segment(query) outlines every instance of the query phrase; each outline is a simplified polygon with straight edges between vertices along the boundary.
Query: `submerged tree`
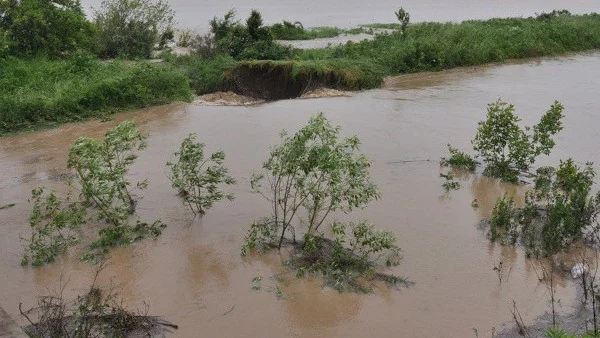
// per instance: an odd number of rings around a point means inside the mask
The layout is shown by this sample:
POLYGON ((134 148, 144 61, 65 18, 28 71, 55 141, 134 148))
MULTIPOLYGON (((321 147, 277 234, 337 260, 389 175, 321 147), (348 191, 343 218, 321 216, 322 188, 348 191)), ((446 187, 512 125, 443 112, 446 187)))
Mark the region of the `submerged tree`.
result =
POLYGON ((37 266, 52 262, 55 258, 69 247, 78 243, 78 238, 73 232, 86 222, 87 215, 85 207, 80 203, 71 201, 70 196, 65 199, 61 199, 53 192, 47 193, 44 188, 38 187, 32 191, 32 196, 29 202, 33 204, 33 209, 29 218, 29 223, 31 227, 31 234, 30 238, 22 238, 27 244, 21 264, 37 266))
POLYGON ((182 141, 179 151, 174 154, 171 161, 166 164, 170 170, 169 177, 173 188, 177 189, 179 194, 190 208, 194 214, 205 214, 205 211, 211 207, 214 202, 224 199, 233 200, 234 194, 225 194, 220 190, 222 185, 231 185, 235 184, 235 179, 228 174, 228 170, 223 164, 225 157, 225 153, 221 151, 215 152, 205 159, 204 152, 205 145, 196 141, 196 134, 191 134, 182 141))
POLYGON ((318 271, 332 280, 346 285, 354 279, 353 273, 364 274, 372 264, 367 258, 372 254, 389 254, 388 261, 391 265, 398 256, 399 250, 395 243, 395 236, 390 232, 376 230, 368 222, 352 223, 348 226, 338 222, 332 223, 329 230, 334 234, 334 239, 327 238, 323 226, 335 212, 348 213, 357 208, 361 208, 380 196, 369 175, 370 161, 359 150, 359 141, 356 136, 340 138, 341 127, 335 127, 320 113, 310 119, 309 123, 291 136, 283 131, 281 144, 273 148, 268 159, 263 164, 263 173, 252 175, 251 188, 270 203, 272 211, 270 216, 252 225, 245 240, 243 255, 252 249, 276 247, 280 249, 284 243, 296 243, 299 255, 293 260, 299 271, 318 271), (305 239, 299 243, 296 239, 296 231, 300 231, 305 239), (346 242, 348 228, 352 235, 350 243, 346 242))
MULTIPOLYGON (((556 100, 541 118, 540 122, 532 127, 521 127, 518 123, 522 120, 516 115, 514 106, 503 101, 499 100, 488 105, 486 119, 479 122, 475 137, 471 142, 478 157, 482 159, 485 165, 484 174, 488 176, 498 178, 506 182, 517 183, 523 174, 532 174, 527 172, 540 155, 549 155, 555 144, 553 137, 562 130, 563 106, 556 100)), ((450 157, 442 158, 441 165, 468 169, 473 172, 478 162, 467 154, 449 146, 450 157)))
POLYGON ((492 213, 490 224, 490 238, 505 243, 515 244, 520 238, 530 254, 537 255, 550 255, 567 248, 576 241, 583 239, 596 242, 600 239, 598 227, 596 223, 597 217, 600 210, 600 195, 591 196, 592 185, 595 172, 589 163, 582 169, 575 165, 572 159, 561 162, 558 168, 548 167, 538 168, 534 189, 527 192, 524 206, 520 208, 516 207, 512 198, 506 195, 498 199, 492 213))
POLYGON ((490 176, 500 178, 506 181, 517 183, 520 173, 527 171, 539 155, 549 155, 555 143, 552 137, 562 129, 562 112, 564 108, 558 101, 551 105, 550 109, 543 115, 539 123, 532 127, 521 128, 518 124, 520 118, 516 115, 514 106, 500 100, 488 105, 486 120, 480 122, 475 137, 472 141, 474 149, 482 159, 486 166, 484 173, 490 176))
POLYGON ((88 205, 95 206, 97 218, 108 222, 112 226, 100 230, 100 239, 94 243, 91 247, 99 247, 120 245, 129 243, 149 235, 158 235, 164 225, 159 221, 149 224, 137 220, 135 227, 129 224, 129 218, 135 211, 139 197, 133 193, 133 186, 139 190, 147 188, 148 184, 147 179, 133 183, 128 178, 129 169, 137 158, 137 152, 146 147, 146 138, 131 121, 125 121, 106 133, 104 139, 98 140, 85 137, 80 137, 70 151, 68 161, 68 168, 74 169, 77 181, 81 188, 81 195, 88 205))

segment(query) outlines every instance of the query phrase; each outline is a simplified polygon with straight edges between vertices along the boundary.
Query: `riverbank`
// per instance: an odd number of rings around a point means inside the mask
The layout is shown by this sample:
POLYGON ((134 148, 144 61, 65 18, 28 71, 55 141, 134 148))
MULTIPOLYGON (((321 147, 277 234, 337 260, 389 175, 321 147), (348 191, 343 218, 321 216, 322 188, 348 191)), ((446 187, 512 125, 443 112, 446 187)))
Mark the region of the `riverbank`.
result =
POLYGON ((531 18, 515 18, 467 21, 460 23, 420 23, 409 25, 404 35, 395 24, 378 24, 371 27, 393 29, 390 33, 377 35, 373 40, 347 43, 341 46, 307 50, 292 50, 284 60, 239 60, 223 53, 206 59, 196 55, 180 56, 164 53, 163 62, 155 64, 143 62, 117 62, 105 63, 83 55, 60 61, 1 59, 0 84, 5 89, 0 95, 0 135, 46 127, 101 116, 119 111, 178 101, 190 101, 192 96, 224 91, 228 91, 266 101, 299 97, 307 91, 322 88, 342 90, 358 90, 378 88, 387 76, 428 71, 437 71, 464 66, 472 66, 523 58, 558 55, 600 48, 600 14, 576 15, 554 13, 531 18))

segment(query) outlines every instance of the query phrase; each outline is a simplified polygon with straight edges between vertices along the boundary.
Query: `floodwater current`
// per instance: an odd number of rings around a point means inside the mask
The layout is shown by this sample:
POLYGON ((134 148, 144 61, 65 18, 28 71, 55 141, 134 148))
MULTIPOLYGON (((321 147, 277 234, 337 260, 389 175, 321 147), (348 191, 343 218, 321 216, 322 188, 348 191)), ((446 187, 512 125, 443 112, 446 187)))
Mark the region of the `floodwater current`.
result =
MULTIPOLYGON (((555 9, 566 9, 579 14, 600 11, 600 7, 597 0, 456 0, 449 1, 433 0, 405 0, 400 2, 392 0, 372 0, 368 1, 358 0, 343 1, 337 0, 260 0, 250 1, 228 0, 169 0, 168 2, 175 11, 178 26, 184 28, 192 28, 204 31, 208 30, 210 20, 215 16, 222 17, 229 9, 236 9, 238 19, 246 19, 253 8, 259 10, 267 24, 277 23, 283 20, 302 22, 305 27, 332 26, 348 28, 363 24, 387 22, 397 22, 394 12, 401 6, 410 12, 411 22, 434 21, 460 21, 474 19, 486 19, 494 17, 521 16, 532 16, 538 13, 551 11, 555 9)), ((101 0, 82 0, 82 4, 89 15, 93 13, 92 9, 100 6, 101 0)))
MULTIPOLYGON (((0 139, 0 206, 16 202, 14 207, 0 211, 0 306, 17 319, 19 303, 33 306, 36 296, 57 290, 62 278, 67 295, 83 293, 93 273, 90 265, 78 260, 83 248, 77 247, 48 266, 33 269, 19 266, 23 248, 18 237, 27 235, 30 191, 39 184, 64 191, 67 152, 78 136, 98 137, 124 119, 133 119, 148 136, 149 145, 132 168, 133 179, 149 178, 150 184, 137 208, 144 220, 162 219, 168 226, 160 237, 111 251, 110 263, 101 278, 102 285, 113 282, 125 302, 136 308, 148 302, 152 314, 162 315, 180 326, 173 337, 343 337, 384 336, 406 337, 429 336, 465 337, 473 335, 473 327, 484 337, 511 324, 510 306, 514 300, 527 323, 548 310, 548 294, 535 275, 534 261, 526 259, 523 250, 489 243, 479 222, 490 214, 495 198, 506 190, 522 194, 521 190, 475 174, 461 177, 461 190, 444 193, 438 160, 446 154, 446 143, 467 150, 479 120, 485 116, 486 104, 501 98, 514 104, 525 125, 534 124, 555 99, 565 104, 564 130, 557 136, 557 145, 550 157, 542 158, 537 165, 555 164, 561 159, 572 157, 579 162, 600 161, 600 102, 597 94, 600 87, 600 52, 580 54, 390 78, 383 89, 360 92, 348 97, 289 100, 252 106, 228 107, 175 104, 115 115, 110 122, 90 121, 0 139), (282 130, 296 131, 316 112, 322 112, 347 135, 357 134, 362 142, 362 150, 373 160, 372 175, 383 197, 352 217, 365 218, 397 235, 404 259, 392 271, 415 282, 414 286, 396 291, 380 286, 371 294, 341 294, 324 286, 318 277, 298 279, 283 268, 280 255, 240 257, 240 247, 249 224, 269 212, 266 202, 249 191, 250 173, 259 169, 282 130), (231 190, 238 196, 234 202, 218 202, 202 219, 194 218, 173 191, 165 174, 165 163, 184 137, 194 131, 210 150, 222 149, 227 153, 227 164, 239 183, 231 190), (493 267, 501 261, 511 272, 500 285, 493 267), (262 276, 261 290, 252 289, 252 278, 262 276), (479 209, 470 205, 477 198, 479 209)), ((568 312, 576 301, 573 280, 560 280, 557 293, 561 312, 568 312)))

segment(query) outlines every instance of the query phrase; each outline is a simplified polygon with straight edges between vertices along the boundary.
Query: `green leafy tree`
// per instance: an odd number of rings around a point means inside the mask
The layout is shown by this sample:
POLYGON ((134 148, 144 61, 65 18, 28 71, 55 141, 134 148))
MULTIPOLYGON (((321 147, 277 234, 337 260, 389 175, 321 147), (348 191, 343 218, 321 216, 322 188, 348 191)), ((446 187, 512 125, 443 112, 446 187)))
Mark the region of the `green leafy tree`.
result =
POLYGON ((29 222, 31 229, 31 235, 29 239, 22 238, 27 244, 21 264, 26 265, 31 264, 35 266, 43 265, 54 261, 57 256, 71 246, 78 242, 78 238, 73 232, 86 222, 86 210, 84 206, 79 203, 71 202, 69 197, 63 200, 56 196, 54 192, 47 193, 44 188, 38 187, 32 191, 32 196, 29 202, 33 204, 33 209, 29 218, 29 222))
POLYGON ((147 180, 132 183, 127 176, 130 168, 137 158, 137 152, 146 147, 146 138, 131 121, 125 121, 106 133, 104 139, 100 140, 84 137, 79 138, 69 152, 68 167, 74 169, 77 181, 81 187, 81 195, 88 204, 96 208, 98 218, 108 223, 112 226, 100 230, 100 238, 92 247, 114 246, 131 243, 148 235, 157 236, 164 225, 159 221, 149 224, 138 221, 134 227, 129 224, 129 219, 135 210, 138 198, 132 191, 133 187, 139 190, 147 188, 148 184, 147 180))
POLYGON ((297 275, 301 276, 306 272, 317 273, 324 277, 327 284, 339 290, 366 291, 371 290, 359 280, 371 280, 377 277, 393 285, 406 280, 390 275, 374 273, 378 259, 385 256, 387 265, 396 265, 400 256, 394 233, 379 230, 367 221, 345 223, 337 222, 329 223, 330 227, 324 226, 333 215, 350 212, 365 205, 379 197, 376 187, 371 181, 369 171, 371 163, 359 149, 360 142, 356 136, 341 138, 341 127, 335 127, 320 113, 310 119, 308 124, 292 135, 282 132, 281 143, 272 149, 269 158, 263 163, 263 172, 253 174, 251 181, 252 190, 264 197, 271 206, 271 215, 251 225, 242 248, 242 255, 254 249, 282 248, 283 242, 295 245, 296 250, 288 265, 297 269, 297 275), (303 242, 296 242, 296 230, 303 235, 303 242))
POLYGON ((310 119, 309 123, 292 136, 282 133, 282 142, 272 150, 270 156, 263 165, 264 172, 252 176, 251 183, 252 189, 270 202, 273 211, 268 223, 272 225, 280 236, 277 245, 280 248, 289 230, 293 229, 302 210, 307 217, 303 223, 306 227, 306 233, 311 235, 316 233, 331 213, 337 211, 348 212, 364 206, 374 199, 379 197, 375 185, 371 182, 369 173, 370 161, 359 150, 359 141, 356 136, 340 139, 340 127, 334 127, 321 113, 310 119), (269 182, 266 191, 262 185, 263 180, 269 182))
POLYGON ((475 137, 472 141, 473 146, 486 165, 484 173, 489 176, 501 178, 506 181, 517 183, 520 174, 527 171, 539 155, 549 155, 555 143, 552 137, 562 129, 563 106, 557 100, 542 117, 540 122, 533 127, 533 134, 530 127, 521 128, 518 123, 520 119, 515 113, 514 106, 499 100, 488 105, 486 120, 480 122, 475 137))
POLYGON ((405 38, 406 34, 406 29, 410 21, 410 14, 401 7, 395 14, 399 22, 400 22, 401 28, 402 37, 405 38))
POLYGON ((29 56, 44 55, 52 57, 63 57, 80 49, 87 50, 93 50, 93 39, 95 31, 91 23, 86 20, 85 15, 78 0, 0 0, 0 34, 5 36, 0 38, 0 42, 4 41, 5 47, 0 46, 0 50, 4 48, 10 49, 11 53, 22 56, 29 56))
POLYGON ((498 239, 505 243, 515 244, 520 237, 524 243, 528 248, 530 254, 541 255, 550 255, 567 248, 573 243, 582 239, 587 235, 591 241, 597 242, 599 231, 596 222, 600 206, 600 195, 592 196, 592 189, 595 172, 589 162, 583 169, 576 166, 571 158, 561 162, 558 168, 548 167, 538 168, 534 188, 526 193, 525 205, 519 209, 515 206, 512 198, 506 195, 497 200, 490 222, 490 238, 494 240, 498 239))
POLYGON ((120 57, 125 58, 147 58, 151 56, 152 51, 157 44, 165 44, 172 35, 172 29, 174 17, 174 12, 166 2, 162 0, 153 1, 149 0, 104 0, 100 8, 95 14, 94 19, 99 31, 98 39, 99 39, 100 56, 108 58, 120 57))
POLYGON ((213 203, 223 199, 234 200, 234 194, 225 194, 220 190, 222 185, 231 185, 235 184, 235 179, 228 174, 228 170, 223 164, 225 157, 225 153, 221 151, 215 152, 205 159, 204 152, 205 145, 196 141, 196 134, 191 134, 182 141, 179 152, 174 153, 172 160, 166 163, 170 170, 169 177, 173 188, 177 189, 179 194, 190 208, 194 214, 205 214, 206 210, 212 207, 213 203))

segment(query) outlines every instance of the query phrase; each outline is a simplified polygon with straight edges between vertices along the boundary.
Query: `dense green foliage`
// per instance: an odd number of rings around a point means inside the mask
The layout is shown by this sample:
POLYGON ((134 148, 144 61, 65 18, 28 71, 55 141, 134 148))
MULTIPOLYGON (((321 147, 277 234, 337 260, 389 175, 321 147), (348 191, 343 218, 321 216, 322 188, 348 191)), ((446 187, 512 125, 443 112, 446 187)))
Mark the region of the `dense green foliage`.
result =
MULTIPOLYGON (((600 14, 589 15, 564 15, 545 20, 520 18, 465 21, 461 23, 417 23, 406 26, 406 39, 400 30, 393 34, 377 36, 374 40, 347 44, 339 47, 313 51, 300 52, 297 57, 302 60, 311 59, 344 59, 363 60, 365 67, 381 67, 387 75, 425 71, 436 71, 455 67, 475 65, 503 61, 508 59, 560 54, 565 52, 586 50, 600 48, 600 14)), ((401 28, 401 24, 383 25, 388 28, 401 28)))
POLYGON ((231 10, 221 19, 215 17, 210 23, 211 27, 211 32, 214 36, 214 40, 219 50, 237 59, 281 59, 291 57, 291 49, 274 43, 271 33, 268 27, 264 26, 261 15, 258 11, 253 10, 244 25, 234 19, 235 15, 235 11, 231 10))
POLYGON ((43 55, 53 57, 64 57, 78 50, 93 50, 93 38, 94 28, 92 24, 86 20, 85 15, 78 0, 59 0, 55 1, 41 0, 0 0, 0 57, 5 53, 26 57, 43 55))
POLYGON ((191 93, 185 76, 176 71, 171 66, 143 64, 129 65, 119 62, 103 63, 86 54, 80 54, 68 60, 52 61, 42 59, 30 61, 11 59, 0 59, 0 134, 33 129, 45 126, 53 126, 61 123, 79 121, 92 117, 96 117, 122 110, 131 109, 167 103, 179 100, 186 101, 191 100, 191 93))
POLYGON ((516 207, 512 197, 505 195, 497 200, 490 222, 490 238, 508 244, 516 244, 520 238, 531 255, 550 255, 567 248, 577 240, 585 239, 594 242, 598 241, 597 215, 600 210, 600 196, 591 196, 593 182, 595 172, 589 163, 582 169, 575 165, 571 158, 566 161, 562 161, 558 167, 542 167, 537 170, 534 188, 527 192, 524 207, 516 207))
POLYGON ((148 184, 147 180, 132 183, 128 177, 129 168, 137 158, 137 152, 146 147, 145 137, 131 121, 124 121, 115 128, 107 132, 104 138, 100 140, 84 137, 79 138, 69 152, 68 167, 75 171, 76 180, 81 188, 81 196, 88 205, 94 207, 97 219, 105 221, 109 226, 99 231, 99 239, 92 244, 93 248, 128 244, 149 235, 157 236, 164 225, 159 221, 152 224, 148 224, 138 221, 135 226, 130 226, 130 215, 134 214, 139 197, 133 193, 133 189, 144 190, 148 184))
POLYGON ((480 122, 475 136, 472 142, 474 149, 482 159, 486 166, 484 174, 517 184, 520 172, 526 172, 539 155, 549 155, 556 142, 551 138, 562 129, 563 107, 557 100, 542 117, 539 123, 532 128, 528 127, 523 128, 518 125, 520 119, 514 112, 514 106, 499 100, 488 105, 486 120, 480 122))
POLYGON ((291 264, 301 273, 305 271, 319 272, 329 279, 345 285, 356 278, 355 273, 364 274, 372 265, 371 254, 389 254, 388 264, 393 264, 399 250, 395 243, 396 239, 392 233, 377 230, 367 222, 351 223, 347 226, 335 221, 331 226, 331 232, 323 231, 322 227, 336 212, 348 213, 355 209, 364 207, 379 196, 369 174, 370 162, 359 150, 359 141, 356 136, 340 138, 341 128, 333 126, 321 113, 310 119, 308 124, 292 135, 282 132, 282 142, 272 149, 269 158, 263 163, 263 172, 254 174, 251 180, 252 189, 268 201, 272 209, 271 215, 251 226, 242 249, 243 255, 256 248, 282 247, 286 238, 296 244, 296 232, 303 234, 304 240, 291 264), (333 240, 327 237, 326 233, 334 233, 333 240))
POLYGON ((212 207, 213 203, 223 199, 234 200, 234 194, 225 194, 220 190, 222 185, 232 185, 236 183, 235 179, 228 174, 228 170, 223 164, 225 157, 225 153, 221 151, 215 152, 205 159, 204 152, 205 145, 196 141, 196 134, 191 134, 183 140, 178 152, 174 153, 172 160, 167 163, 167 167, 171 170, 168 175, 172 185, 190 208, 194 214, 205 214, 206 210, 212 207))
POLYGON ((52 262, 58 255, 66 250, 66 248, 77 243, 79 238, 72 232, 85 223, 86 217, 86 210, 81 203, 71 202, 69 197, 63 200, 57 196, 54 192, 46 193, 45 188, 38 187, 32 191, 32 196, 29 202, 33 204, 33 209, 30 215, 29 221, 31 228, 31 237, 27 239, 22 239, 27 243, 21 265, 29 265, 38 266, 52 262))
POLYGON ((163 45, 169 38, 173 38, 172 28, 174 12, 167 3, 161 0, 154 2, 150 0, 104 0, 94 16, 94 22, 98 30, 99 55, 104 58, 149 58, 154 47, 159 43, 163 45))
POLYGON ((275 40, 310 40, 314 39, 335 37, 344 34, 358 34, 362 32, 362 28, 359 28, 347 30, 335 27, 313 27, 306 30, 300 22, 296 22, 292 23, 285 20, 281 23, 274 24, 268 27, 272 35, 275 40))

